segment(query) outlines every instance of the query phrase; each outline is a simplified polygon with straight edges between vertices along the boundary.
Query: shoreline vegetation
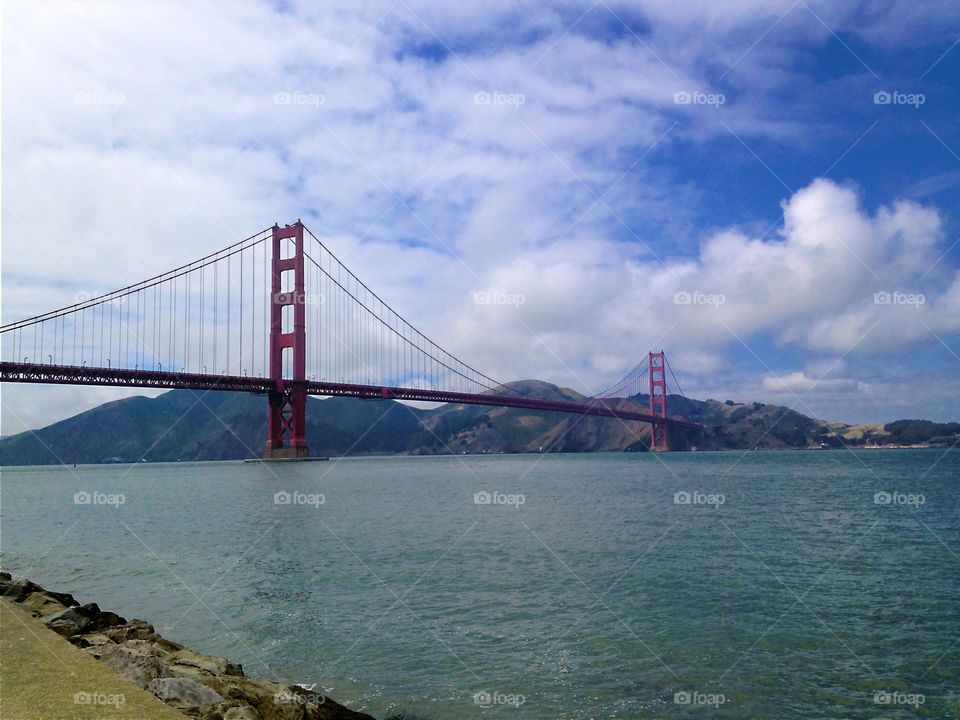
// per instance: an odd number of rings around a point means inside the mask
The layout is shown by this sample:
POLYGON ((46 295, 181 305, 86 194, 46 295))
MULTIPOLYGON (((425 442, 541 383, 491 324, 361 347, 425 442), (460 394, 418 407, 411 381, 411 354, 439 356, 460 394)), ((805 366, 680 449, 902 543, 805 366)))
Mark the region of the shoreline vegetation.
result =
MULTIPOLYGON (((203 720, 375 720, 372 716, 349 709, 319 691, 246 676, 241 665, 223 657, 204 655, 160 636, 151 624, 139 619, 128 620, 112 612, 101 610, 96 603, 81 604, 69 593, 50 591, 26 579, 14 580, 9 573, 0 572, 0 597, 13 602, 46 627, 88 655, 187 717, 203 720)), ((100 717, 108 717, 126 703, 125 695, 94 687, 70 696, 71 705, 45 711, 43 717, 88 716, 80 711, 95 705, 100 717)), ((4 660, 17 655, 6 648, 4 660)), ((17 690, 6 682, 6 693, 17 690)))

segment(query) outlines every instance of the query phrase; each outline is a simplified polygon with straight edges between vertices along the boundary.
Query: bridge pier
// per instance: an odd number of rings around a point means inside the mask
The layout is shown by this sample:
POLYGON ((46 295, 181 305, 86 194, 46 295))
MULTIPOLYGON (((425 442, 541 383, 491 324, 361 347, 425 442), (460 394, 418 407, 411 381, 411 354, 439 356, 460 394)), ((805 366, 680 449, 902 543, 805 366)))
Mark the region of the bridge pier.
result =
POLYGON ((268 435, 264 451, 264 460, 308 458, 310 454, 306 439, 306 323, 303 224, 299 221, 282 229, 276 223, 272 229, 271 302, 271 324, 269 344, 270 378, 274 386, 268 395, 268 435), (284 378, 284 350, 291 353, 291 379, 284 378), (289 240, 294 252, 285 258, 282 253, 283 240, 289 240), (284 327, 284 311, 287 307, 287 322, 293 321, 287 332, 284 327), (292 279, 285 277, 284 273, 292 273, 292 279))
POLYGON ((305 413, 307 395, 305 386, 300 385, 285 388, 282 392, 272 391, 268 394, 268 437, 264 451, 264 459, 292 459, 309 457, 310 453, 306 442, 305 413))

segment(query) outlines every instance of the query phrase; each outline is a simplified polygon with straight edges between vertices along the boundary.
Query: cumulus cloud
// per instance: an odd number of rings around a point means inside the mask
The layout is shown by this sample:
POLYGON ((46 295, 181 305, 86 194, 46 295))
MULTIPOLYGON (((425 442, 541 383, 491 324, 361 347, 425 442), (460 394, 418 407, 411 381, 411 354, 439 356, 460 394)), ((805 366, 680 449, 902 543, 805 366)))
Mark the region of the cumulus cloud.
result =
POLYGON ((947 334, 960 330, 959 274, 955 268, 937 264, 944 250, 942 221, 937 210, 903 200, 870 213, 862 207, 854 188, 818 179, 783 202, 784 228, 773 238, 752 237, 738 230, 723 230, 705 239, 695 259, 645 259, 630 245, 587 236, 555 245, 543 257, 534 252, 517 256, 488 274, 483 285, 526 294, 526 303, 518 309, 478 307, 468 317, 479 326, 477 337, 511 337, 519 368, 534 365, 544 342, 571 368, 581 367, 585 381, 596 376, 579 361, 592 357, 592 347, 604 347, 603 370, 610 364, 610 349, 619 348, 618 359, 622 367, 651 347, 670 345, 677 368, 696 374, 716 372, 726 364, 725 350, 752 342, 758 335, 771 334, 779 342, 802 350, 839 356, 902 349, 923 338, 933 343, 931 332, 947 334))

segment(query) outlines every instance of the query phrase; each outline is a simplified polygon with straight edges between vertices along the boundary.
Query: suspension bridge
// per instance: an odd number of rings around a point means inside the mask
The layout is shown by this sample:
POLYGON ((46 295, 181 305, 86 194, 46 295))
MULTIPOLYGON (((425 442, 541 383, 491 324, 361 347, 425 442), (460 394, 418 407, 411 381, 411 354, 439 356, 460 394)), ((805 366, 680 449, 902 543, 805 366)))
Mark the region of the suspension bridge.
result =
POLYGON ((651 424, 651 450, 668 450, 671 427, 703 431, 703 425, 666 415, 668 363, 664 352, 651 352, 610 388, 583 402, 545 400, 529 396, 478 371, 427 338, 345 267, 300 220, 284 227, 276 225, 196 261, 132 285, 0 327, 1 382, 35 383, 254 392, 267 397, 268 418, 264 460, 309 458, 306 436, 306 400, 309 395, 500 406, 615 418, 651 424), (617 399, 637 396, 645 389, 649 394, 648 413, 625 407, 617 399))

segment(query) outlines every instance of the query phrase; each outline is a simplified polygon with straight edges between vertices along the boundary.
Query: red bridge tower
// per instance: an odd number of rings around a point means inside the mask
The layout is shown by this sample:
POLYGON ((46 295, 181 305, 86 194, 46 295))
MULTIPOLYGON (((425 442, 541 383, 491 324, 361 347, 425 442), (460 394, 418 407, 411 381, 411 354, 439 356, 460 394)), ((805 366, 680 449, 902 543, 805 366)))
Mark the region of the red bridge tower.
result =
POLYGON ((270 378, 274 388, 269 392, 268 437, 264 452, 264 459, 289 459, 310 457, 306 439, 305 413, 307 394, 305 373, 306 363, 306 328, 304 253, 304 227, 299 220, 294 224, 281 228, 275 224, 272 229, 272 277, 270 303, 271 321, 269 347, 270 378), (285 354, 292 370, 290 379, 284 377, 285 354))
POLYGON ((667 416, 666 403, 665 360, 664 351, 648 353, 649 397, 649 415, 665 418, 663 422, 651 422, 651 451, 669 451, 669 430, 666 420, 667 416))

